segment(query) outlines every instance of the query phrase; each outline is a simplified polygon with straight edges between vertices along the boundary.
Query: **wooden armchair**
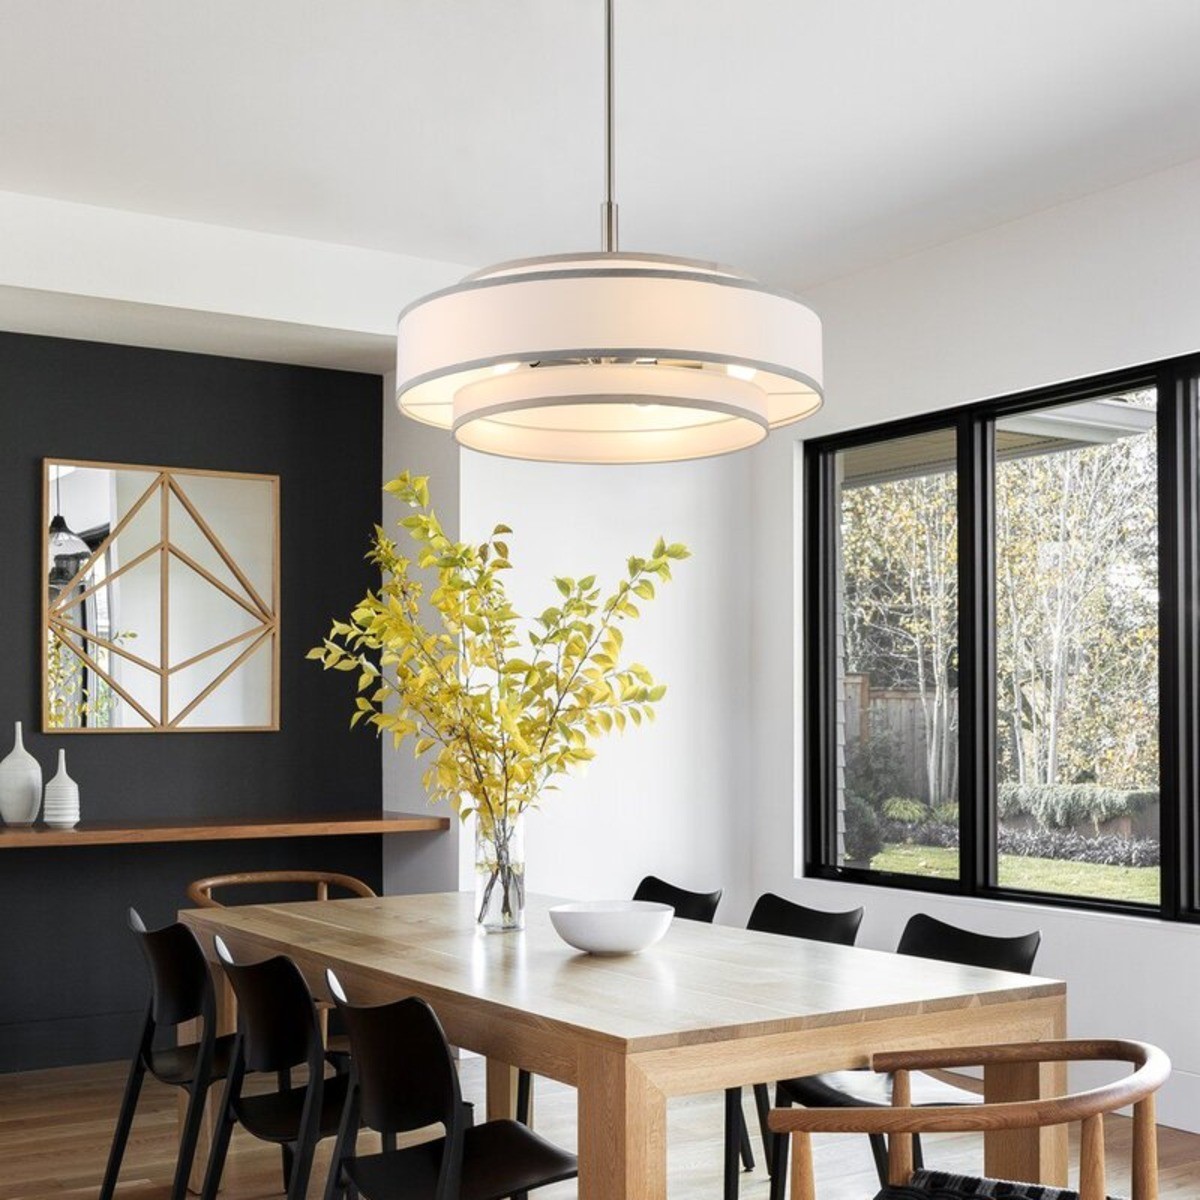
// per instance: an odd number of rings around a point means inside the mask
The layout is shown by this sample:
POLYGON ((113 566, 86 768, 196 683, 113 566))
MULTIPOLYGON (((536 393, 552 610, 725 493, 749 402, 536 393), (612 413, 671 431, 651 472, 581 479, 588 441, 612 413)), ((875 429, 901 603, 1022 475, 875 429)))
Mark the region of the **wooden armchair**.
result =
POLYGON ((879 1109, 811 1108, 775 1109, 768 1119, 773 1132, 792 1135, 792 1200, 816 1200, 811 1139, 813 1133, 862 1133, 888 1135, 888 1185, 875 1200, 951 1200, 998 1195, 1017 1200, 1026 1195, 1046 1200, 1063 1200, 1075 1194, 1056 1188, 1030 1186, 1030 1190, 992 1190, 993 1181, 947 1175, 943 1172, 913 1169, 913 1134, 940 1132, 988 1132, 1082 1123, 1079 1200, 1106 1200, 1103 1115, 1130 1105, 1134 1107, 1132 1200, 1158 1200, 1158 1178, 1154 1095, 1171 1072, 1168 1058, 1160 1049, 1138 1042, 1065 1040, 1006 1045, 882 1053, 872 1056, 871 1069, 894 1074, 893 1106, 879 1109), (1112 1061, 1133 1063, 1135 1071, 1119 1081, 1092 1090, 1053 1098, 962 1107, 941 1106, 911 1107, 910 1072, 1004 1063, 1041 1063, 1076 1061, 1112 1061))
POLYGON ((373 898, 377 895, 367 884, 352 876, 333 872, 305 870, 272 870, 212 876, 193 881, 187 887, 187 897, 198 907, 226 907, 212 894, 218 890, 232 887, 298 883, 314 884, 317 900, 328 900, 331 887, 339 888, 359 897, 373 898))
MULTIPOLYGON (((362 898, 375 898, 377 894, 370 886, 355 877, 340 873, 314 870, 263 870, 205 877, 191 882, 187 888, 187 896, 197 907, 208 908, 227 907, 212 893, 232 887, 286 884, 313 884, 317 900, 329 900, 330 888, 337 888, 362 898)), ((316 1000, 321 1035, 326 1045, 344 1051, 344 1039, 336 1039, 331 1044, 328 1031, 329 1013, 333 1006, 329 1001, 316 1000)))

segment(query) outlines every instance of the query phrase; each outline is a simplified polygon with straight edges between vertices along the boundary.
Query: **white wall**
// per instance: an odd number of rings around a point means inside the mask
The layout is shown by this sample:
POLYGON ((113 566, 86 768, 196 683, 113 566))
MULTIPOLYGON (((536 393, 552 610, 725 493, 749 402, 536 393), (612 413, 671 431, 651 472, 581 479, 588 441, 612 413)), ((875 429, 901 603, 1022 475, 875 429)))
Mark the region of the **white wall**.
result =
POLYGON ((674 578, 625 630, 629 659, 643 661, 669 689, 654 725, 604 739, 585 776, 569 776, 527 821, 528 881, 533 891, 579 898, 627 896, 644 873, 655 873, 696 890, 726 887, 728 911, 741 911, 749 878, 750 790, 747 754, 750 678, 744 652, 751 576, 748 559, 750 459, 736 456, 689 464, 642 467, 578 467, 518 462, 462 452, 462 535, 482 539, 498 521, 513 527, 510 590, 518 611, 539 613, 557 598, 551 576, 596 574, 603 584, 618 581, 630 554, 648 554, 659 535, 689 544, 695 557, 675 566, 674 578))
POLYGON ((7 330, 146 345, 322 366, 383 371, 394 357, 395 320, 400 308, 420 295, 457 281, 467 270, 463 266, 391 253, 0 191, 0 327, 7 330))
MULTIPOLYGON (((1200 345, 1200 162, 1194 162, 824 286, 809 297, 826 324, 827 401, 824 411, 801 427, 802 436, 812 436, 1196 350, 1200 345)), ((796 879, 802 793, 799 607, 800 458, 796 440, 777 436, 754 454, 754 606, 749 650, 754 676, 750 753, 755 807, 751 891, 773 890, 828 909, 865 904, 862 945, 892 947, 906 918, 919 909, 989 932, 1018 932, 1037 926, 1045 933, 1037 970, 1068 981, 1071 1033, 1141 1037, 1161 1043, 1175 1060, 1176 1074, 1164 1092, 1160 1117, 1168 1123, 1200 1131, 1200 1041, 1193 999, 1200 988, 1200 928, 1018 905, 796 879)))
MULTIPOLYGON (((460 525, 460 454, 449 433, 426 426, 401 416, 395 404, 395 373, 383 378, 383 415, 382 480, 386 483, 406 470, 429 477, 433 505, 449 535, 457 538, 460 525)), ((451 891, 473 886, 465 856, 469 848, 459 821, 452 819, 449 832, 385 837, 383 844, 383 879, 385 894, 451 891)), ((424 766, 413 758, 410 745, 394 751, 390 740, 381 739, 384 810, 422 813, 429 803, 421 781, 424 766)), ((381 524, 390 531, 409 511, 401 503, 381 493, 381 524)))

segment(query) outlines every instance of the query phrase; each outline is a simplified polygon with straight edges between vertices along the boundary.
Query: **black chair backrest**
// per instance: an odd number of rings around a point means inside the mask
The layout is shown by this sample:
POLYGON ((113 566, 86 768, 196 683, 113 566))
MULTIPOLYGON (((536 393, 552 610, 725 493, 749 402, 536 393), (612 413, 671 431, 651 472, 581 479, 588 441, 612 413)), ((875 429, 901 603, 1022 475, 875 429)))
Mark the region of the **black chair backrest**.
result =
POLYGON ((907 924, 897 947, 897 953, 972 966, 1027 974, 1031 973, 1041 940, 1040 930, 1018 937, 1001 937, 971 932, 921 913, 913 916, 907 924))
POLYGON ((633 900, 663 903, 673 906, 676 917, 710 923, 714 920, 716 910, 723 894, 721 889, 708 893, 692 892, 666 882, 654 876, 647 876, 639 884, 634 893, 633 900))
POLYGON ((203 951, 191 930, 180 922, 150 932, 135 909, 131 908, 127 911, 129 927, 136 937, 149 971, 151 982, 151 1015, 156 1025, 170 1026, 202 1016, 212 989, 211 977, 203 951))
POLYGON ((362 1119, 368 1127, 386 1134, 405 1132, 440 1123, 450 1133, 460 1119, 462 1103, 458 1074, 443 1030, 433 1009, 420 998, 409 998, 376 1006, 355 1006, 334 995, 349 1037, 359 1090, 362 1119))
POLYGON ((843 912, 828 912, 811 908, 792 902, 772 893, 764 893, 757 901, 747 924, 749 930, 764 932, 849 946, 855 943, 864 914, 863 907, 843 912))
POLYGON ((246 1068, 251 1071, 280 1071, 307 1062, 311 1064, 320 1060, 323 1050, 317 1012, 307 984, 296 965, 286 956, 278 956, 251 964, 236 964, 221 960, 237 998, 239 1031, 243 1039, 246 1068))

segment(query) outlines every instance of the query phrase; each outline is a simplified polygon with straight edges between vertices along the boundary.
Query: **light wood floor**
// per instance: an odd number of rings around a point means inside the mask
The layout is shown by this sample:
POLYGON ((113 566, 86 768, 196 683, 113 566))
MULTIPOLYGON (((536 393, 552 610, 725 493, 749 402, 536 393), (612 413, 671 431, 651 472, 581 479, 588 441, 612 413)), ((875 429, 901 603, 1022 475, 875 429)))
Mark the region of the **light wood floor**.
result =
MULTIPOLYGON (((96 1197, 125 1075, 125 1065, 119 1063, 0 1076, 0 1200, 44 1200, 51 1197, 96 1197)), ((669 1114, 669 1181, 671 1200, 718 1200, 721 1195, 721 1150, 722 1106, 719 1096, 672 1101, 669 1114)), ((176 1092, 148 1080, 128 1148, 118 1196, 132 1200, 162 1200, 168 1195, 176 1142, 176 1092)), ((818 1139, 816 1159, 821 1200, 871 1200, 877 1189, 865 1140, 854 1136, 818 1139)), ((279 1152, 237 1132, 226 1173, 225 1200, 254 1200, 281 1195, 279 1152)), ((1200 1136, 1161 1130, 1162 1200, 1196 1200, 1200 1195, 1200 1136)), ((549 1138, 575 1149, 575 1092, 539 1079, 536 1106, 536 1127, 549 1138)), ((982 1151, 972 1135, 951 1135, 932 1139, 926 1156, 931 1166, 979 1171, 982 1151)), ((1129 1121, 1111 1117, 1107 1129, 1110 1152, 1110 1192, 1128 1194, 1129 1121)), ((462 1065, 464 1094, 483 1111, 483 1061, 469 1058, 462 1065)), ((743 1200, 767 1200, 767 1178, 760 1161, 754 1172, 741 1175, 743 1200)), ((309 1197, 321 1196, 328 1159, 328 1143, 318 1155, 309 1197)), ((546 1200, 566 1200, 576 1195, 575 1184, 565 1184, 537 1193, 546 1200)))

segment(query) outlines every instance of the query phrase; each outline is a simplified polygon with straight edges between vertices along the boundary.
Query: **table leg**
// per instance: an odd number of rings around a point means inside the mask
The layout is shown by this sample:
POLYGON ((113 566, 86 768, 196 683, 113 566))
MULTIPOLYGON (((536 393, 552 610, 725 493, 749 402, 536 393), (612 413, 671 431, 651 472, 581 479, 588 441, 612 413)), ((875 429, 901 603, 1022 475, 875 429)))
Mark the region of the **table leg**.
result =
MULTIPOLYGON (((1068 1172, 1068 1130, 1065 1125, 1039 1129, 998 1131, 985 1134, 985 1172, 988 1177, 1066 1187, 1068 1172)), ((1064 1095, 1067 1091, 1067 1063, 1036 1064, 996 1064, 985 1067, 984 1098, 989 1103, 1024 1100, 1064 1095)), ((1054 1029, 1046 1035, 1055 1039, 1066 1037, 1065 999, 1056 1014, 1054 1029)))
POLYGON ((666 1098, 631 1057, 612 1051, 589 1048, 580 1053, 578 1075, 579 1200, 666 1200, 666 1098))
MULTIPOLYGON (((210 1088, 188 1183, 189 1191, 199 1194, 202 1188, 210 1151, 217 1107, 223 1083, 219 1081, 210 1088)), ((216 963, 209 963, 213 975, 216 1005, 216 1032, 218 1036, 236 1031, 236 1001, 230 984, 223 970, 216 963)), ((178 1028, 178 1040, 182 1043, 195 1042, 201 1035, 201 1024, 199 1019, 183 1023, 178 1028)), ((180 1089, 178 1110, 180 1131, 182 1135, 188 1100, 187 1090, 180 1089)))
POLYGON ((514 1119, 517 1111, 517 1097, 518 1069, 511 1065, 490 1057, 486 1060, 486 1082, 487 1120, 514 1119))

